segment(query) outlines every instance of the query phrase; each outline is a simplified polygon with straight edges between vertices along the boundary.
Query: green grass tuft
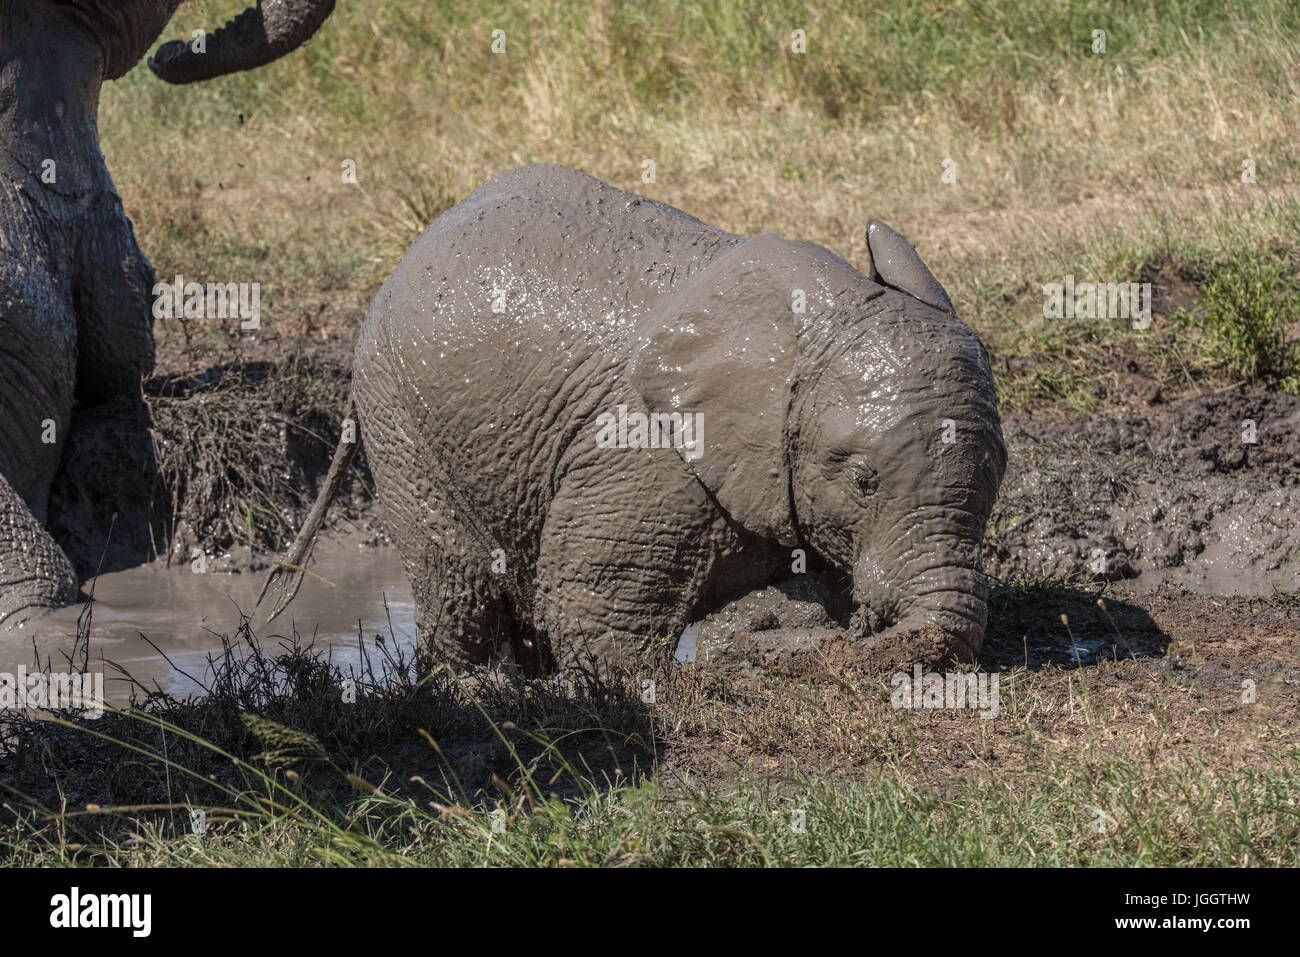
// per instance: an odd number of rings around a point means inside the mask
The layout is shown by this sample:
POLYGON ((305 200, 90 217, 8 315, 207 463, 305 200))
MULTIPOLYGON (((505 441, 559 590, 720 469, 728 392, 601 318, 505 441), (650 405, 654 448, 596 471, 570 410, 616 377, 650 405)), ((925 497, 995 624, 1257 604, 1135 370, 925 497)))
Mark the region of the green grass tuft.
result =
POLYGON ((1251 384, 1273 386, 1293 394, 1300 394, 1300 339, 1288 339, 1289 324, 1300 321, 1300 290, 1293 276, 1285 275, 1280 265, 1266 260, 1253 250, 1239 250, 1214 264, 1208 271, 1210 278, 1203 288, 1199 316, 1188 318, 1208 335, 1204 347, 1208 355, 1227 367, 1235 375, 1251 384))

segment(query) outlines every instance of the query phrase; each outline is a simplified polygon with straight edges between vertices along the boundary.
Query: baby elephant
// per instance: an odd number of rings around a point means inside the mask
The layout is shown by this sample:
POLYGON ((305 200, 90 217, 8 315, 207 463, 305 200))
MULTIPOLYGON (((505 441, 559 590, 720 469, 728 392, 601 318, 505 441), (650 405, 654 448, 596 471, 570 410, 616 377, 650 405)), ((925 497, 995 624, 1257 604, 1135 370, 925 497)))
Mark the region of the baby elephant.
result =
MULTIPOLYGON (((871 262, 865 275, 819 245, 764 234, 748 239, 713 228, 666 204, 629 194, 569 168, 538 164, 499 174, 437 220, 415 242, 370 307, 355 350, 353 397, 373 474, 412 587, 422 639, 457 666, 502 657, 534 673, 589 659, 624 660, 666 636, 671 647, 686 625, 733 596, 808 567, 828 566, 852 581, 853 639, 889 665, 972 657, 982 640, 988 614, 979 545, 1004 471, 1005 454, 988 355, 908 241, 878 221, 866 230, 871 262)), ((341 443, 325 488, 286 563, 277 613, 292 596, 324 512, 355 447, 341 443)))

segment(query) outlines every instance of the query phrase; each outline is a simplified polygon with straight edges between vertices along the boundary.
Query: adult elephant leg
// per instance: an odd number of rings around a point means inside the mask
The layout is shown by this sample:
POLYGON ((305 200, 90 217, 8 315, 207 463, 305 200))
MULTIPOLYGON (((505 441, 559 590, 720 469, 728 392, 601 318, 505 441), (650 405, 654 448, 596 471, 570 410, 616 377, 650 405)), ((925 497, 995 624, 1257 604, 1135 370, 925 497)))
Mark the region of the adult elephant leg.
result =
POLYGON ((153 308, 154 269, 135 239, 132 226, 115 194, 103 194, 97 199, 78 235, 75 257, 78 266, 73 282, 78 334, 77 403, 87 407, 120 403, 142 406, 141 380, 153 371, 155 355, 153 308))
POLYGON ((76 597, 76 581, 66 556, 43 527, 50 484, 58 467, 73 407, 76 342, 76 323, 70 294, 52 266, 61 241, 50 229, 21 188, 0 177, 0 624, 15 624, 76 597))
POLYGON ((71 293, 58 265, 64 251, 60 233, 23 189, 0 176, 0 473, 43 522, 49 486, 58 468, 70 421, 74 398, 77 346, 77 326, 71 293))
POLYGON ((589 451, 594 458, 588 467, 568 469, 546 518, 539 555, 537 574, 537 627, 545 635, 560 669, 596 661, 628 664, 647 651, 655 638, 666 638, 672 650, 699 605, 712 569, 712 538, 717 512, 675 451, 610 448, 589 451))
POLYGON ((147 410, 142 395, 142 380, 153 370, 154 358, 152 299, 155 272, 138 245, 117 196, 100 196, 77 240, 73 286, 77 325, 76 408, 60 470, 52 487, 48 527, 66 547, 82 575, 128 567, 148 561, 166 547, 161 511, 153 506, 160 486, 147 410))
POLYGON ((24 501, 4 478, 0 475, 0 628, 16 627, 50 609, 74 601, 78 595, 77 580, 70 563, 64 553, 36 519, 24 501))

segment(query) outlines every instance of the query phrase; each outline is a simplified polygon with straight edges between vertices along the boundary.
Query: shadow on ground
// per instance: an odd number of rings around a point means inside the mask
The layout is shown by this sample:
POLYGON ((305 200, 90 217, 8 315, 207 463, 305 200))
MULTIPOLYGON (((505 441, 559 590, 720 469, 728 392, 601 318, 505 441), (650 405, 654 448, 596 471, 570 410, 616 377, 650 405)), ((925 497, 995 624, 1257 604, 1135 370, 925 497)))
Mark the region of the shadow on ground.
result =
POLYGON ((1032 670, 1047 667, 1069 669, 1129 658, 1163 657, 1171 641, 1144 608, 1132 602, 1105 596, 1105 588, 1088 589, 1054 585, 1034 587, 996 585, 990 600, 990 623, 977 661, 985 671, 1001 671, 1020 666, 1032 670))
MULTIPOLYGON (((526 807, 541 798, 575 799, 644 778, 656 761, 658 748, 650 706, 642 701, 640 680, 652 670, 634 677, 593 668, 570 668, 564 679, 525 680, 509 670, 489 669, 458 675, 430 660, 410 661, 389 652, 390 643, 367 638, 360 671, 343 670, 298 636, 255 638, 246 619, 200 679, 207 693, 186 700, 136 685, 130 707, 94 719, 0 710, 0 823, 54 826, 90 846, 138 833, 146 823, 186 834, 192 808, 207 808, 211 814, 264 812, 275 807, 347 822, 372 797, 412 802, 419 807, 526 807)), ((89 658, 83 645, 71 663, 74 668, 113 673, 113 667, 89 658)))

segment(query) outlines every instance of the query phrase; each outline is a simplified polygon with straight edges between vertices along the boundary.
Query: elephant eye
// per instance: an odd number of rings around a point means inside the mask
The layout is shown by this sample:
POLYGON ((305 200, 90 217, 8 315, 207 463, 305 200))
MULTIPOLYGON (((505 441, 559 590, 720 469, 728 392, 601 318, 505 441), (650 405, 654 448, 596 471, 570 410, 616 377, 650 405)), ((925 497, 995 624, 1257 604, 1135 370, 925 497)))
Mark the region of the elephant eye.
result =
POLYGON ((854 462, 849 465, 849 475, 855 489, 859 495, 868 496, 874 494, 878 486, 878 477, 876 471, 868 464, 861 462, 854 462))

